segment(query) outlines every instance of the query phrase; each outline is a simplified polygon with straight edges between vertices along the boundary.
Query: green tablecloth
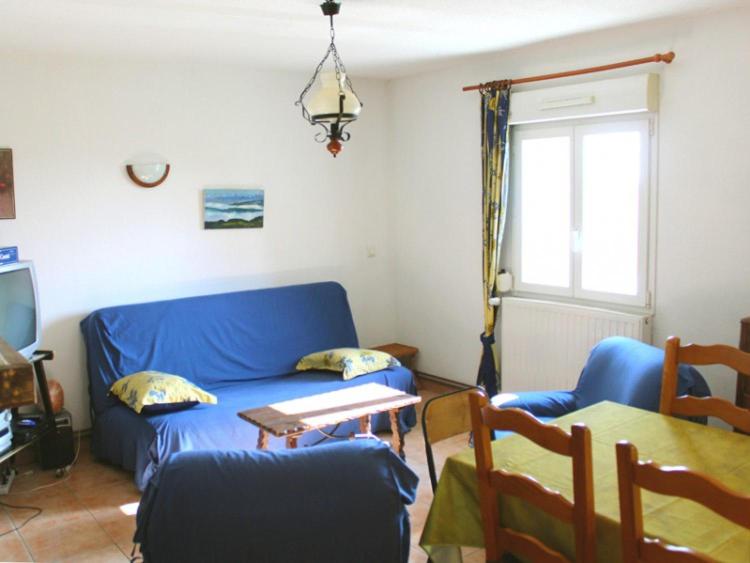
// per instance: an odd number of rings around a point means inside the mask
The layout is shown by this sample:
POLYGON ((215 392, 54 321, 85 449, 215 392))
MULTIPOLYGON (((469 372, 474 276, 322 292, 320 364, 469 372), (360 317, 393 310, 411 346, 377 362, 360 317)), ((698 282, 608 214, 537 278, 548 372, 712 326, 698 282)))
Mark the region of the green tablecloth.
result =
MULTIPOLYGON (((557 419, 553 422, 568 431, 572 423, 583 422, 592 430, 597 548, 597 561, 620 562, 619 509, 615 447, 617 441, 627 439, 637 446, 641 460, 651 459, 663 465, 683 465, 712 476, 733 490, 750 495, 750 437, 714 427, 701 425, 611 402, 602 402, 557 419)), ((670 543, 692 547, 720 561, 750 562, 750 531, 733 524, 707 509, 690 501, 656 494, 643 490, 644 527, 648 537, 658 537, 670 543)), ((420 542, 427 553, 440 556, 440 549, 449 546, 467 546, 484 547, 476 481, 474 451, 468 449, 446 460, 420 542)), ((516 434, 492 443, 496 466, 533 476, 545 486, 559 491, 572 500, 572 469, 570 459, 550 452, 516 434)), ((537 537, 569 558, 575 560, 573 528, 512 496, 501 498, 501 523, 537 537)))

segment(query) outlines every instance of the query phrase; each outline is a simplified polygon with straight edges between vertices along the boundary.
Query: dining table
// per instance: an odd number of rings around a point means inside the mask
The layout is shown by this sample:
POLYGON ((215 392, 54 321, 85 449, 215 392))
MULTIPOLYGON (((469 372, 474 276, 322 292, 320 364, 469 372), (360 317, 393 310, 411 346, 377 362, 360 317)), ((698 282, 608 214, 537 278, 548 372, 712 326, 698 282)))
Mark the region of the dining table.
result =
MULTIPOLYGON (((604 401, 550 421, 568 432, 572 424, 583 423, 589 427, 592 437, 592 446, 597 562, 621 562, 620 516, 615 444, 621 440, 631 441, 638 449, 640 459, 671 466, 684 466, 710 476, 736 492, 750 495, 750 436, 712 425, 707 425, 607 401, 604 401)), ((460 546, 484 547, 477 483, 474 449, 468 448, 446 459, 419 543, 434 563, 461 561, 460 546)), ((748 563, 750 559, 750 530, 736 525, 701 505, 682 498, 660 495, 643 489, 642 498, 645 533, 647 537, 659 538, 670 544, 689 547, 720 561, 748 563)), ((546 450, 517 434, 510 434, 492 442, 494 466, 509 471, 529 475, 546 487, 558 491, 572 501, 573 492, 571 459, 546 450)), ((573 527, 517 497, 500 495, 498 499, 501 524, 536 537, 571 560, 575 560, 573 527)))

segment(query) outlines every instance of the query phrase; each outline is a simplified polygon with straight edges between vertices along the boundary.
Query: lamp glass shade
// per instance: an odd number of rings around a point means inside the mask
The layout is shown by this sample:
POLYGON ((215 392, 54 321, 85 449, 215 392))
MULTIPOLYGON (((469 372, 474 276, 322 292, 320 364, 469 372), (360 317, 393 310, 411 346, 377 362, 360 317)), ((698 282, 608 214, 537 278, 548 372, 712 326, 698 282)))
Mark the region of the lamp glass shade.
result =
POLYGON ((333 123, 340 119, 341 122, 348 122, 356 120, 361 110, 361 104, 354 92, 348 87, 345 81, 345 74, 341 73, 338 81, 335 72, 324 72, 319 75, 316 89, 312 92, 308 106, 308 110, 313 121, 323 123, 333 123), (342 92, 344 96, 343 111, 339 119, 339 99, 342 92))
POLYGON ((144 183, 152 183, 157 181, 165 176, 167 162, 144 162, 142 163, 135 163, 131 164, 132 171, 138 179, 144 183))

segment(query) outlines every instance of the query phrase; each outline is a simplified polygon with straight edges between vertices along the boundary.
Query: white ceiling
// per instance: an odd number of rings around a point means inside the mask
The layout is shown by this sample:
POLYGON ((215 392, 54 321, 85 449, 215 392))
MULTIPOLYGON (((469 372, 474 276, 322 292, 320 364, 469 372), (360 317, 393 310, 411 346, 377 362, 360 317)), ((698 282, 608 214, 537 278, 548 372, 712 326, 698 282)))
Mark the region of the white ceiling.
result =
MULTIPOLYGON (((69 52, 81 52, 141 57, 172 57, 244 62, 262 68, 311 71, 328 46, 327 23, 315 0, 0 0, 0 53, 7 50, 69 52)), ((645 20, 741 4, 741 0, 343 0, 341 15, 336 18, 337 42, 343 61, 359 76, 387 78, 434 67, 450 57, 494 51, 570 34, 645 20)))

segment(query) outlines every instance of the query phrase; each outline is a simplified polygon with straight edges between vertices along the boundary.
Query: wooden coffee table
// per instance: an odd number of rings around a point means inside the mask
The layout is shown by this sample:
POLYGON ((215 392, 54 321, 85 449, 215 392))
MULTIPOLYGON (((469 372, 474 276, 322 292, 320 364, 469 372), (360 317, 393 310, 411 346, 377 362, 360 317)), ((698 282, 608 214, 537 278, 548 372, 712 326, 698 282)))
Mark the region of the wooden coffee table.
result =
POLYGON ((371 434, 371 415, 383 412, 389 412, 392 434, 392 447, 403 458, 403 438, 398 422, 399 409, 421 402, 421 397, 405 393, 378 383, 370 383, 335 391, 272 404, 239 412, 239 417, 259 427, 258 448, 263 450, 268 446, 268 433, 278 437, 286 437, 287 448, 296 448, 298 436, 305 432, 348 421, 359 419, 360 433, 371 434))

